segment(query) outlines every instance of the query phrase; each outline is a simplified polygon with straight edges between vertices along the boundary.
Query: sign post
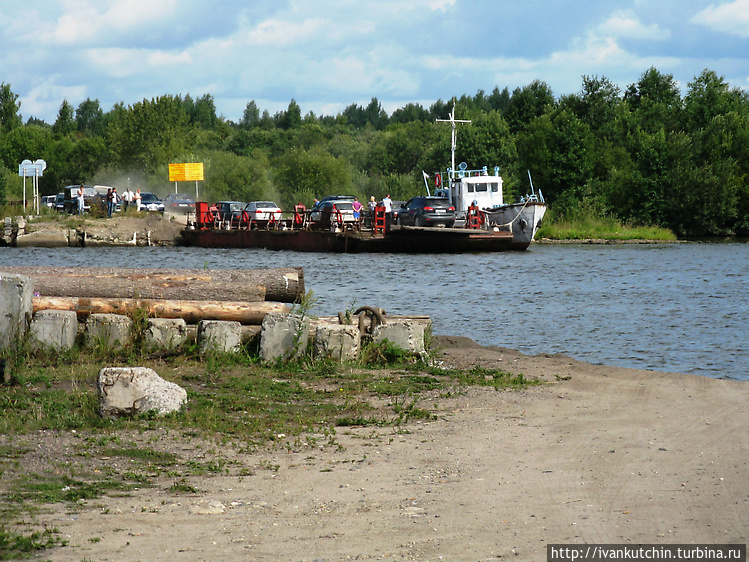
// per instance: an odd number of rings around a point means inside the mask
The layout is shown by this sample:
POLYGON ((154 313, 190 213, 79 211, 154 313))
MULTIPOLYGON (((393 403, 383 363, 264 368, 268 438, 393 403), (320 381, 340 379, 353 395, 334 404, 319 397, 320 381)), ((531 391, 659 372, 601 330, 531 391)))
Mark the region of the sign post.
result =
POLYGON ((32 186, 33 210, 36 214, 40 214, 40 204, 38 178, 43 176, 43 172, 46 168, 46 162, 41 159, 37 159, 33 164, 30 160, 26 159, 19 166, 19 176, 23 176, 23 208, 26 209, 26 177, 32 177, 33 181, 32 186))
POLYGON ((199 199, 198 185, 198 181, 203 181, 204 179, 203 163, 176 163, 172 164, 169 164, 169 181, 175 182, 175 193, 178 193, 177 184, 181 181, 195 181, 196 201, 199 199))

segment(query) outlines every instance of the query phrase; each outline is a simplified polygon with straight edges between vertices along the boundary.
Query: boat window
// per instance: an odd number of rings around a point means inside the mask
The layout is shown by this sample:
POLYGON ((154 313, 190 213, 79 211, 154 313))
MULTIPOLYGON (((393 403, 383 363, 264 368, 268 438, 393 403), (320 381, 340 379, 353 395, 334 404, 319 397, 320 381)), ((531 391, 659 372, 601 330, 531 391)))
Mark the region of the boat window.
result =
POLYGON ((477 183, 476 186, 476 192, 486 192, 487 190, 487 184, 485 183, 477 183))
POLYGON ((473 193, 474 191, 474 186, 472 183, 468 183, 467 185, 467 189, 468 193, 473 193))
POLYGON ((491 186, 491 191, 495 193, 499 191, 499 184, 495 182, 490 184, 491 186))

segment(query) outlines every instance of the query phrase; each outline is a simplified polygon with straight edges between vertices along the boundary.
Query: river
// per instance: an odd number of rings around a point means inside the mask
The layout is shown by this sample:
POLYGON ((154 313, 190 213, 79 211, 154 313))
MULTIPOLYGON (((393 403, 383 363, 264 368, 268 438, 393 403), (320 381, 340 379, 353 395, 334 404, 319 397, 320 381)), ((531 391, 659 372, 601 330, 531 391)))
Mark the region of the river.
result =
POLYGON ((559 245, 534 244, 527 252, 461 255, 352 255, 165 247, 137 248, 0 248, 0 265, 33 265, 186 268, 249 268, 303 266, 306 286, 318 298, 311 314, 327 315, 364 305, 383 307, 390 314, 428 314, 433 320, 435 333, 467 336, 480 343, 512 348, 528 353, 562 353, 591 363, 746 380, 749 376, 749 244, 679 244, 559 245))

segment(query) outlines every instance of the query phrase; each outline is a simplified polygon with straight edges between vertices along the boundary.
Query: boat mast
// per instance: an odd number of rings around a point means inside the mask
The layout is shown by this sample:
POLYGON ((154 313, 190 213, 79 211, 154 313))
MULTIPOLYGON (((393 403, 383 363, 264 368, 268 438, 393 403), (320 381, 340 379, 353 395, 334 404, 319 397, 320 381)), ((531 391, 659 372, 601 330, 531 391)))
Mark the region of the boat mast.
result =
POLYGON ((453 108, 450 114, 450 119, 436 119, 436 122, 450 122, 452 130, 451 143, 451 162, 450 175, 452 180, 452 176, 455 172, 455 162, 456 140, 456 123, 471 123, 471 120, 455 120, 455 106, 456 104, 454 100, 453 108))

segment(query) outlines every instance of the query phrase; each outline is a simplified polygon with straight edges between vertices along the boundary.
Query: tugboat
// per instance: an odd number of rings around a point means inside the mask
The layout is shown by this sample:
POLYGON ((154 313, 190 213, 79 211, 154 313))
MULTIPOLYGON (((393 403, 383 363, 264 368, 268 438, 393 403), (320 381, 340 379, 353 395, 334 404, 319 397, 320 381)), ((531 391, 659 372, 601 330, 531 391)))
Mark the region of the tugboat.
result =
POLYGON ((451 165, 444 175, 440 173, 435 175, 435 196, 448 198, 456 210, 456 227, 505 231, 509 230, 513 234, 510 249, 526 249, 533 239, 546 210, 546 205, 540 190, 536 193, 531 178, 531 194, 522 197, 518 203, 505 204, 503 200, 503 180, 499 173, 499 167, 495 166, 491 175, 486 166, 477 170, 469 170, 465 162, 461 163, 456 171, 455 164, 456 134, 456 123, 470 123, 470 121, 455 119, 455 105, 449 119, 436 121, 449 122, 452 128, 451 149, 452 156, 451 165))

